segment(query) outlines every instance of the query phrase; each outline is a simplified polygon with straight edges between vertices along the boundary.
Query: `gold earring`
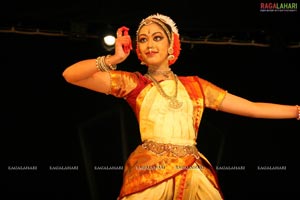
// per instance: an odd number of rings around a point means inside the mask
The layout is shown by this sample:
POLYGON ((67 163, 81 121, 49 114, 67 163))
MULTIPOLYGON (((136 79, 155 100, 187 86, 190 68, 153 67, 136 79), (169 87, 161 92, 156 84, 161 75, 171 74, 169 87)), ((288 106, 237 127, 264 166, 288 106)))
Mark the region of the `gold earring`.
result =
POLYGON ((174 52, 173 48, 171 47, 169 47, 168 50, 168 54, 173 54, 174 52))
POLYGON ((171 54, 171 55, 168 56, 168 60, 172 60, 176 57, 175 56, 171 54))

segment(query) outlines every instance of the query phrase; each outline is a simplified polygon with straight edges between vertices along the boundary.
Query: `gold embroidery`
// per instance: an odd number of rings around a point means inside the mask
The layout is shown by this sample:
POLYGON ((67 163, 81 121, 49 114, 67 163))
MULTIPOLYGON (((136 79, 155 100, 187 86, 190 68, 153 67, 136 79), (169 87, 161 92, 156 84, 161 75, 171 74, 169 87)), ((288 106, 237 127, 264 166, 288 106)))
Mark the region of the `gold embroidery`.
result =
POLYGON ((200 158, 197 147, 193 145, 178 145, 167 143, 169 144, 162 143, 158 143, 151 141, 147 141, 142 144, 142 146, 143 148, 152 152, 159 155, 166 153, 170 153, 176 157, 183 157, 188 155, 192 155, 197 159, 199 159, 200 158))

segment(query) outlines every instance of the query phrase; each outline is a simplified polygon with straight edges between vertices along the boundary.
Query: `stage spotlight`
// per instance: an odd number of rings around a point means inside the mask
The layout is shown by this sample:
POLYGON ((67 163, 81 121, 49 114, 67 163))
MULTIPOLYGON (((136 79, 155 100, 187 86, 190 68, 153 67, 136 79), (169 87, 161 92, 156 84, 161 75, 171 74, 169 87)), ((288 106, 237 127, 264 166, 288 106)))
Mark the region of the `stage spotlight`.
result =
POLYGON ((108 35, 104 36, 103 40, 104 38, 104 43, 109 46, 111 46, 115 44, 115 36, 111 35, 108 35))
POLYGON ((115 42, 115 38, 116 39, 114 35, 110 34, 106 34, 108 35, 104 35, 103 38, 103 42, 104 48, 108 51, 110 51, 114 49, 115 42))

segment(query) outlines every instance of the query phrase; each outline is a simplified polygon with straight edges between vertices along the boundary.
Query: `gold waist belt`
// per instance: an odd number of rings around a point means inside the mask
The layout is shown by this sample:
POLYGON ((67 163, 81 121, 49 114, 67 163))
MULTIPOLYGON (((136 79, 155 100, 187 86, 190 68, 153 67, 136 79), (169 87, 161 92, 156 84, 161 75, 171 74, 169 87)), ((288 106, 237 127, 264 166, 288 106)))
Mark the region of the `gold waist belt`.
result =
POLYGON ((165 153, 170 153, 177 157, 183 157, 187 155, 192 155, 196 158, 198 159, 199 157, 198 149, 193 145, 177 145, 173 144, 159 143, 151 141, 145 141, 142 145, 143 148, 148 150, 156 154, 161 155, 165 153))

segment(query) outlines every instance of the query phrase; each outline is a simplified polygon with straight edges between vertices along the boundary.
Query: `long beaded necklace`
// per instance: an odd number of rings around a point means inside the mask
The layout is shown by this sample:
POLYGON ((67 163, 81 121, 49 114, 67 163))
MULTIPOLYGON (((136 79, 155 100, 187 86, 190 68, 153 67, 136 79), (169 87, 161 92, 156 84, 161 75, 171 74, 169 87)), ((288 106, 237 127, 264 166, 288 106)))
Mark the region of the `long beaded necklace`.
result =
POLYGON ((173 96, 171 96, 167 95, 163 89, 160 85, 150 74, 151 73, 147 73, 146 76, 150 78, 158 90, 159 93, 165 98, 169 100, 169 107, 174 108, 172 109, 177 109, 181 107, 182 106, 182 102, 180 102, 175 98, 177 98, 178 88, 178 78, 176 74, 174 74, 175 84, 175 92, 173 96))

